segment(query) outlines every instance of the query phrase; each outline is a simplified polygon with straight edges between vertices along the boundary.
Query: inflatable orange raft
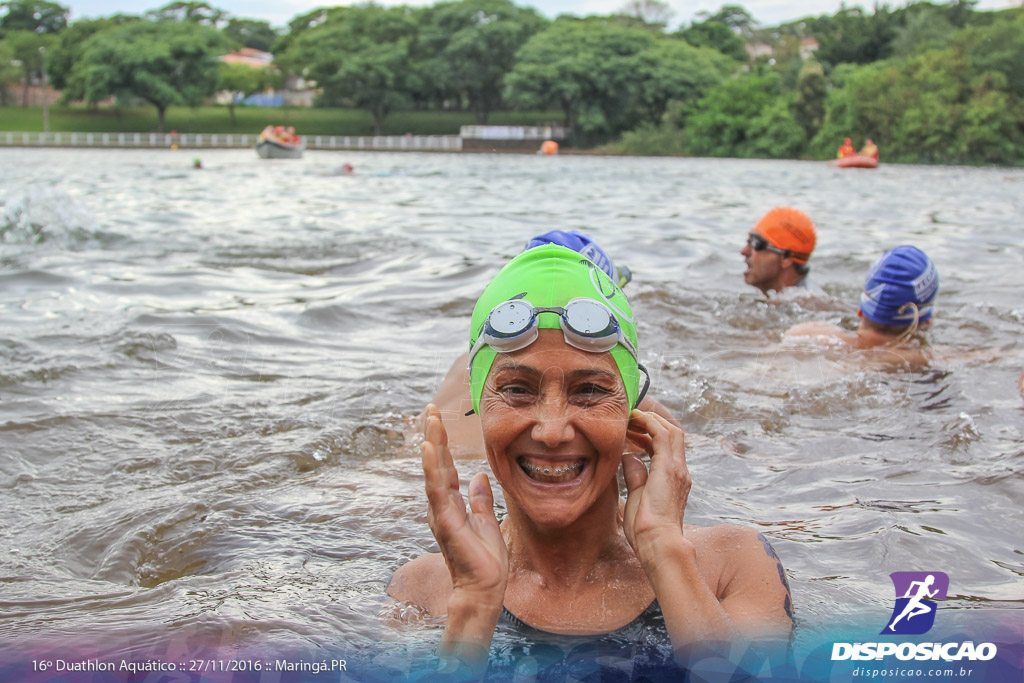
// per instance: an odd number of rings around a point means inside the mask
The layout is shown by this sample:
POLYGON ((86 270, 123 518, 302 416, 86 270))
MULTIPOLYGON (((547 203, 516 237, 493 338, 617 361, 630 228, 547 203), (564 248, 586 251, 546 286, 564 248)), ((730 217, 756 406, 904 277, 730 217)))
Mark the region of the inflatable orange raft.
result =
POLYGON ((840 168, 877 168, 879 164, 878 160, 871 156, 859 153, 855 153, 839 159, 834 159, 828 162, 829 166, 834 166, 840 168))

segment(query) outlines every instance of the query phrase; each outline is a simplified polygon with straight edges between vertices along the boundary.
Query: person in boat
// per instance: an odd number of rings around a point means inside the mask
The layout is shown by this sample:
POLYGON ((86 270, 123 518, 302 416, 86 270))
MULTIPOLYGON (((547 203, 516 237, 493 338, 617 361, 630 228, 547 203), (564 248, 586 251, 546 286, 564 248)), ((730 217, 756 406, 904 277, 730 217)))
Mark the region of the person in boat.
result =
POLYGON ((837 158, 841 159, 856 153, 856 149, 852 144, 851 138, 845 138, 843 144, 838 149, 837 154, 837 158))
MULTIPOLYGON (((444 419, 450 448, 457 458, 484 455, 484 445, 479 416, 471 411, 470 376, 468 365, 469 352, 465 352, 456 358, 430 403, 436 406, 444 419)), ((591 236, 576 230, 553 230, 534 237, 527 241, 523 251, 546 244, 557 244, 571 249, 588 258, 621 288, 631 281, 632 273, 627 266, 617 266, 591 236)), ((656 399, 646 395, 641 404, 641 409, 656 412, 677 426, 681 426, 674 414, 656 399)), ((415 418, 415 426, 422 431, 426 417, 426 411, 415 418)))
POLYGON ((866 138, 864 146, 860 152, 860 154, 871 157, 877 162, 879 159, 879 149, 872 139, 866 138))
POLYGON ((441 670, 474 679, 484 674, 494 633, 507 630, 536 642, 579 636, 628 639, 658 636, 682 658, 703 643, 756 639, 787 641, 792 631, 792 606, 784 571, 769 543, 753 529, 731 525, 700 527, 684 523, 692 482, 685 455, 683 430, 656 414, 636 409, 650 380, 637 361, 638 341, 632 311, 623 291, 598 266, 571 249, 552 244, 526 250, 510 261, 491 281, 475 305, 470 328, 471 402, 481 421, 490 471, 503 491, 507 513, 498 524, 489 476, 478 472, 467 485, 468 510, 439 409, 428 405, 422 456, 430 528, 441 551, 416 558, 396 570, 386 592, 393 598, 446 621, 439 648, 441 670), (650 459, 649 468, 626 444, 639 444, 650 459), (621 500, 617 476, 621 468, 628 494, 621 500))
POLYGON ((859 325, 854 333, 829 323, 817 322, 802 323, 793 327, 785 333, 785 337, 815 336, 837 341, 853 350, 882 349, 895 352, 898 357, 913 364, 926 363, 928 355, 915 335, 931 325, 939 284, 938 271, 926 253, 914 246, 902 245, 884 253, 870 269, 866 278, 858 311, 859 325))
POLYGON ((765 214, 748 234, 746 242, 740 252, 744 259, 746 267, 743 276, 746 283, 758 288, 766 295, 773 291, 779 292, 788 287, 798 287, 810 291, 815 289, 808 280, 810 269, 808 261, 816 245, 816 230, 813 222, 807 214, 793 207, 775 207, 765 214))

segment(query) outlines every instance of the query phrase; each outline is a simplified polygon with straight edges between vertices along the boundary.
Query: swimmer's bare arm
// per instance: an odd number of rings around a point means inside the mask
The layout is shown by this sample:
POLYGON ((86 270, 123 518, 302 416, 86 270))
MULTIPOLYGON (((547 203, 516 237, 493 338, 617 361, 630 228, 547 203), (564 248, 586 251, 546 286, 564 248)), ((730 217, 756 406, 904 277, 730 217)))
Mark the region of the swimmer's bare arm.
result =
POLYGON ((628 494, 623 516, 623 529, 627 539, 642 564, 664 614, 665 624, 674 647, 678 650, 692 643, 710 640, 732 640, 737 634, 735 627, 702 576, 698 566, 695 546, 683 533, 684 511, 692 482, 685 461, 685 438, 683 432, 656 414, 633 411, 630 417, 629 436, 651 456, 650 473, 639 458, 629 453, 623 455, 623 472, 628 494))
POLYGON ((722 587, 720 595, 721 603, 737 628, 745 637, 757 639, 788 639, 793 627, 793 608, 790 590, 784 568, 768 539, 751 528, 729 525, 722 525, 709 530, 712 536, 710 547, 724 560, 719 583, 722 587))
POLYGON ((641 562, 658 598, 673 645, 678 649, 695 642, 734 639, 740 636, 759 637, 790 632, 791 623, 786 613, 788 592, 774 556, 767 553, 753 531, 725 525, 701 533, 683 532, 683 518, 691 482, 685 461, 684 434, 659 416, 635 411, 631 414, 630 436, 651 455, 650 474, 639 459, 627 453, 622 460, 628 494, 623 523, 626 536, 641 562), (698 544, 713 555, 727 558, 724 562, 700 562, 697 550, 698 544))
POLYGON ((439 545, 448 576, 445 581, 437 555, 421 558, 402 568, 393 579, 388 593, 397 599, 415 602, 434 614, 447 613, 447 625, 439 647, 439 655, 447 660, 453 660, 467 667, 471 675, 482 674, 486 667, 490 642, 500 614, 508 579, 508 560, 506 546, 493 511, 493 497, 487 476, 483 472, 474 476, 468 487, 468 509, 459 488, 458 477, 438 408, 431 404, 426 411, 422 458, 429 509, 430 527, 439 545), (423 588, 423 580, 430 580, 431 584, 423 588))

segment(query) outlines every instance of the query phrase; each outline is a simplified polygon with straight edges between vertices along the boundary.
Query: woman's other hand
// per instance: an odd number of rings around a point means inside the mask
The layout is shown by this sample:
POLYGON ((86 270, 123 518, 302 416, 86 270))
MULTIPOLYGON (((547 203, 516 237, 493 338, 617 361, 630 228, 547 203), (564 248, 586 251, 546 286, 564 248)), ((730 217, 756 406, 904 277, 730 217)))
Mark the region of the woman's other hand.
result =
POLYGON ((479 672, 486 666, 488 648, 502 608, 508 577, 508 558, 507 549, 493 510, 493 496, 486 473, 477 473, 469 484, 469 510, 459 489, 459 479, 447 442, 447 436, 437 407, 432 404, 427 406, 422 449, 422 461, 429 507, 429 525, 438 543, 451 577, 452 591, 447 603, 448 623, 439 651, 442 657, 453 658, 479 672))
POLYGON ((685 461, 684 431, 656 413, 634 410, 630 417, 629 438, 651 456, 650 472, 636 453, 623 454, 623 472, 628 492, 623 524, 626 538, 643 563, 649 559, 648 553, 663 539, 682 536, 684 512, 692 482, 685 461))

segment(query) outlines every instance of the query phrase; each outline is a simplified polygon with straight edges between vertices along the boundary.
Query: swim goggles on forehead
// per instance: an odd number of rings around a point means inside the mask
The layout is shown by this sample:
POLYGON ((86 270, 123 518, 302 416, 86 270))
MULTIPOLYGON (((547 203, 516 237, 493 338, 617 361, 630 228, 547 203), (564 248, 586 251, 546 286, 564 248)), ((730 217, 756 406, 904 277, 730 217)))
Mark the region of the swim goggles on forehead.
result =
MULTIPOLYGON (((645 381, 637 396, 633 408, 638 407, 648 391, 650 384, 650 375, 646 368, 638 361, 636 348, 622 330, 617 320, 608 307, 594 299, 580 297, 570 301, 563 307, 535 307, 526 299, 514 299, 503 302, 494 308, 488 316, 479 337, 470 352, 467 367, 471 368, 475 355, 486 345, 501 353, 509 353, 525 348, 535 341, 539 335, 538 315, 542 313, 551 313, 559 316, 559 322, 566 343, 582 350, 596 353, 610 351, 620 342, 637 361, 637 368, 644 373, 645 381)), ((470 410, 465 415, 471 415, 474 411, 470 410)))
POLYGON ((788 258, 793 254, 789 249, 781 249, 774 246, 765 238, 761 235, 757 233, 749 233, 747 240, 747 244, 755 251, 762 251, 766 250, 771 252, 776 253, 788 258))
POLYGON ((620 343, 637 359, 637 351, 623 332, 616 318, 608 307, 594 299, 580 297, 570 301, 563 307, 535 307, 526 299, 515 299, 503 302, 494 308, 488 316, 479 337, 470 352, 469 359, 470 367, 476 354, 486 345, 501 353, 509 353, 525 348, 534 342, 539 334, 539 316, 542 312, 559 315, 559 322, 566 343, 576 348, 590 352, 607 352, 620 343))

